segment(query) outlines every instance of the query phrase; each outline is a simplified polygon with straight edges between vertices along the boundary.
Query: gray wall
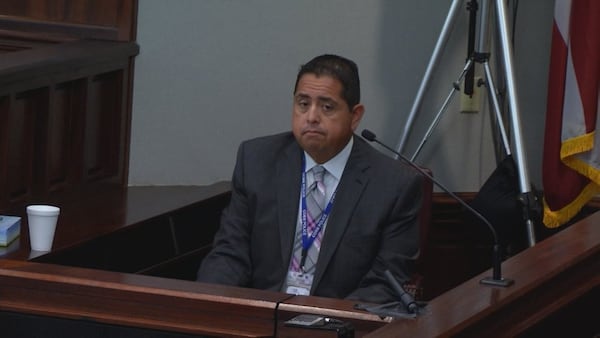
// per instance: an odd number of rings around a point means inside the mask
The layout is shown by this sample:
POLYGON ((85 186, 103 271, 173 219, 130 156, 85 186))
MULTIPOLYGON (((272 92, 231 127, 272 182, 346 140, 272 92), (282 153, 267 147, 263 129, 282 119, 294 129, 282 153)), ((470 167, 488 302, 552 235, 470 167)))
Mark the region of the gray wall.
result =
MULTIPOLYGON (((359 66, 366 114, 358 130, 369 128, 394 148, 400 139, 413 101, 450 6, 450 1, 430 0, 411 1, 317 0, 290 1, 272 0, 140 0, 137 37, 142 51, 136 60, 129 185, 202 185, 230 179, 237 147, 242 140, 290 129, 292 91, 298 66, 321 53, 336 53, 353 59, 359 66)), ((541 180, 541 164, 550 37, 554 1, 530 0, 519 2, 515 43, 515 68, 524 148, 527 155, 528 179, 539 187, 541 180)), ((489 113, 459 114, 460 96, 456 95, 418 157, 417 162, 432 169, 435 175, 453 191, 477 191, 495 166, 489 113)), ((404 153, 411 156, 463 67, 466 51, 468 14, 463 4, 420 111, 413 126, 404 153)))

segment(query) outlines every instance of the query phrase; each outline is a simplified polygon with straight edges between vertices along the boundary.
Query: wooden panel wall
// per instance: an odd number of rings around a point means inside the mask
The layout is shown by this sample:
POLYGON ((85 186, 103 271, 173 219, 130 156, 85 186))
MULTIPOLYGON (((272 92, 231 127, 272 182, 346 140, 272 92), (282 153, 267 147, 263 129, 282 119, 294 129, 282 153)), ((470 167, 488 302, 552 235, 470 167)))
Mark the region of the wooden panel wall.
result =
POLYGON ((115 184, 123 186, 127 184, 131 111, 131 93, 134 61, 139 49, 135 41, 137 14, 137 0, 6 0, 0 2, 0 52, 2 59, 0 66, 0 212, 15 210, 27 203, 47 200, 53 193, 74 194, 89 190, 94 184, 115 184))
POLYGON ((137 53, 137 45, 131 43, 79 41, 53 47, 35 49, 7 54, 6 60, 19 62, 19 53, 28 56, 32 54, 59 55, 64 59, 59 62, 46 62, 43 57, 39 57, 40 64, 28 63, 33 71, 14 72, 0 67, 0 76, 4 74, 15 81, 0 82, 0 122, 2 130, 0 137, 0 174, 0 207, 47 199, 54 192, 78 191, 87 186, 104 183, 126 185, 130 120, 130 100, 127 96, 129 85, 129 59, 137 53), (100 52, 119 47, 109 59, 98 58, 100 52))

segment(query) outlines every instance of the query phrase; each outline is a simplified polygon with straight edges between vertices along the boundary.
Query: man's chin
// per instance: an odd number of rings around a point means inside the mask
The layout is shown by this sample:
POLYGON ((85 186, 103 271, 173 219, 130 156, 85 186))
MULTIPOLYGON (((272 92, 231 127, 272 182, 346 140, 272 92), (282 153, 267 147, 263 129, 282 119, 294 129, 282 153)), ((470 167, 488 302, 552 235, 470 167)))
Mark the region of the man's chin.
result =
POLYGON ((317 140, 311 140, 303 139, 301 143, 300 144, 301 146, 307 153, 312 154, 319 153, 323 147, 323 144, 320 142, 315 141, 317 140))
POLYGON ((301 143, 304 149, 312 149, 316 150, 322 148, 324 141, 324 137, 321 135, 313 134, 309 135, 305 134, 302 137, 302 141, 301 143))

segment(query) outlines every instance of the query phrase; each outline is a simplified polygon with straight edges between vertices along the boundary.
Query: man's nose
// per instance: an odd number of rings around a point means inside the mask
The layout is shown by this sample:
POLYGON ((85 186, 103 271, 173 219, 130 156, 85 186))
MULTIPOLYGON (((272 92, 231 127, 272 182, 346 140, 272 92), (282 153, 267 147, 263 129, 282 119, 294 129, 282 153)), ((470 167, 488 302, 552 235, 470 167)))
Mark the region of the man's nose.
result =
POLYGON ((317 105, 311 105, 308 111, 307 112, 307 121, 312 122, 318 122, 320 118, 320 113, 317 105))

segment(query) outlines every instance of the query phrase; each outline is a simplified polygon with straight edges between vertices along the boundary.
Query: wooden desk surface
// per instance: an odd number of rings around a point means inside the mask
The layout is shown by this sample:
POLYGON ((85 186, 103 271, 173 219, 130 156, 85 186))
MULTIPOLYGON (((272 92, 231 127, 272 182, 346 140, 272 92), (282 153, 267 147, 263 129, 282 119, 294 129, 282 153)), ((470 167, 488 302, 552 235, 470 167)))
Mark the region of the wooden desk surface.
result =
MULTIPOLYGON (((181 207, 229 194, 230 190, 230 182, 219 182, 208 186, 163 186, 129 187, 125 189, 110 186, 90 192, 72 195, 67 198, 56 197, 54 200, 37 202, 56 205, 61 208, 53 245, 53 251, 63 249, 136 224, 140 222, 175 210, 181 207)), ((25 206, 21 206, 12 215, 21 216, 21 235, 8 247, 0 249, 0 258, 26 260, 41 253, 31 252, 29 241, 29 234, 25 206)))

